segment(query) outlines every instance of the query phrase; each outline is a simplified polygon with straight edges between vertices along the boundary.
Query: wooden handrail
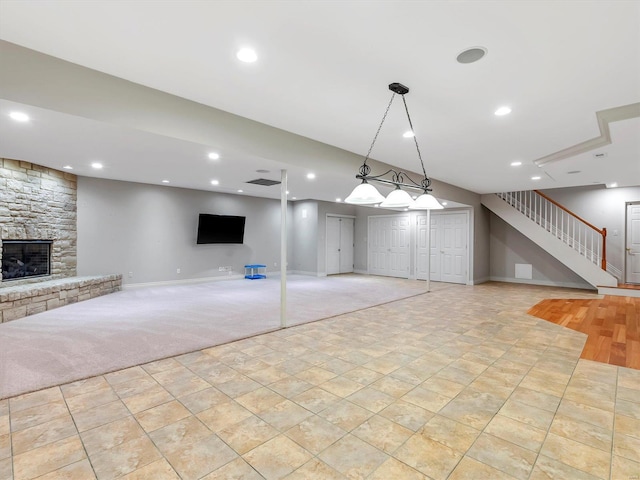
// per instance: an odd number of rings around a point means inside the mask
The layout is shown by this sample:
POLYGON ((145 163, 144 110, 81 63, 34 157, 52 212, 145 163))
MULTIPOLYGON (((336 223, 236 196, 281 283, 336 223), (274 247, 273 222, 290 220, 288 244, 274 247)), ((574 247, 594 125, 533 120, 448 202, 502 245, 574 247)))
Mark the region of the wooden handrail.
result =
POLYGON ((565 212, 577 219, 581 222, 597 232, 602 236, 603 240, 601 268, 606 271, 606 240, 607 232, 606 228, 599 229, 576 214, 554 200, 549 197, 538 190, 534 190, 534 192, 565 212))
POLYGON ((606 236, 605 232, 604 234, 605 229, 599 229, 576 214, 560 204, 547 196, 538 190, 534 190, 534 192, 547 200, 552 203, 559 208, 572 216, 576 218, 600 234, 606 236))

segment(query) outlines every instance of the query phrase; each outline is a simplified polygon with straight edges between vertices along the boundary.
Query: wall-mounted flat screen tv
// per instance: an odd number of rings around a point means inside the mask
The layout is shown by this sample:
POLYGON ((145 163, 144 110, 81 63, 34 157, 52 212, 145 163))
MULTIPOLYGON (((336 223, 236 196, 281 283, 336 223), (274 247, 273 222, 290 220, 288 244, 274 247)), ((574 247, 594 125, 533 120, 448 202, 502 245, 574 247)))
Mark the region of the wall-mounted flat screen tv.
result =
POLYGON ((245 221, 245 216, 234 216, 207 214, 199 214, 198 228, 197 233, 197 244, 243 244, 245 221))

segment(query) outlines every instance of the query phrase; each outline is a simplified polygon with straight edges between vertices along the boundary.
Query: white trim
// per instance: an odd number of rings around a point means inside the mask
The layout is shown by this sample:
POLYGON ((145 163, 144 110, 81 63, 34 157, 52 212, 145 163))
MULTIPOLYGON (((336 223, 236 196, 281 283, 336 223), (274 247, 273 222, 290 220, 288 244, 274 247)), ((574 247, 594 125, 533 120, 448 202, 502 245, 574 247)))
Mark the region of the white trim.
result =
POLYGON ((640 298, 640 290, 629 289, 627 288, 605 287, 598 287, 598 294, 604 295, 619 296, 624 296, 636 298, 640 298))
MULTIPOLYGON (((325 233, 324 237, 325 249, 325 256, 324 275, 322 276, 327 276, 328 252, 328 217, 337 218, 344 218, 353 220, 353 234, 352 255, 352 259, 353 263, 352 272, 354 271, 355 267, 355 244, 356 216, 350 215, 335 214, 331 213, 327 213, 325 217, 325 233)), ((344 272, 347 273, 352 273, 350 272, 344 272)))
MULTIPOLYGON (((466 213, 467 239, 467 253, 466 280, 461 285, 473 285, 472 275, 473 271, 473 223, 472 207, 466 207, 464 208, 449 209, 434 211, 429 211, 430 216, 426 213, 418 212, 415 218, 416 220, 413 225, 414 231, 412 236, 414 248, 413 254, 414 260, 413 272, 414 272, 413 278, 417 280, 418 260, 418 238, 417 234, 418 226, 418 217, 422 215, 429 217, 428 226, 428 235, 430 235, 431 225, 431 217, 436 216, 441 216, 451 214, 466 213)), ((430 269, 430 254, 429 257, 429 264, 428 268, 430 269)), ((427 275, 427 281, 429 281, 429 275, 427 275)))
POLYGON ((488 277, 482 277, 474 280, 470 280, 470 282, 468 285, 472 286, 474 285, 478 285, 490 281, 490 278, 488 277))
MULTIPOLYGON (((366 251, 367 259, 367 274, 371 274, 369 272, 369 254, 371 238, 371 218, 407 218, 410 230, 409 233, 409 244, 408 251, 411 258, 411 244, 412 240, 411 235, 413 229, 411 225, 411 212, 398 212, 397 214, 375 215, 369 215, 367 218, 367 253, 366 251)), ((406 276, 401 277, 397 277, 389 275, 380 275, 383 276, 387 276, 391 278, 403 278, 410 279, 411 265, 409 259, 409 268, 406 276)))
POLYGON ((142 283, 125 284, 121 285, 123 290, 131 290, 141 288, 162 286, 183 285, 205 283, 217 281, 236 280, 244 278, 244 275, 230 275, 228 276, 202 277, 198 278, 174 280, 142 283))
POLYGON ((310 276, 315 277, 326 276, 326 274, 322 274, 318 272, 306 271, 293 270, 291 273, 295 275, 299 275, 310 276))
POLYGON ((586 282, 583 284, 572 282, 555 282, 546 280, 530 279, 517 279, 509 277, 500 277, 490 276, 489 281, 524 284, 546 286, 559 287, 579 289, 586 290, 591 290, 594 288, 586 282))

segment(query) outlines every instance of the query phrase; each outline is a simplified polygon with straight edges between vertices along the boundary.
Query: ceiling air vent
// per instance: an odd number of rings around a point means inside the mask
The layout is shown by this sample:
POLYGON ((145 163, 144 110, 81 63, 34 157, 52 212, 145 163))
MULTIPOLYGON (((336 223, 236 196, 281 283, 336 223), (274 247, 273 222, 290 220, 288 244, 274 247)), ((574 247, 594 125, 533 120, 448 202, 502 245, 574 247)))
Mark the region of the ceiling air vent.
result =
POLYGON ((261 178, 245 182, 251 184, 266 186, 270 186, 277 185, 281 183, 280 181, 271 180, 262 178, 261 178))
POLYGON ((597 153, 593 154, 593 157, 597 159, 605 158, 607 157, 607 153, 605 152, 599 152, 601 153, 597 153))

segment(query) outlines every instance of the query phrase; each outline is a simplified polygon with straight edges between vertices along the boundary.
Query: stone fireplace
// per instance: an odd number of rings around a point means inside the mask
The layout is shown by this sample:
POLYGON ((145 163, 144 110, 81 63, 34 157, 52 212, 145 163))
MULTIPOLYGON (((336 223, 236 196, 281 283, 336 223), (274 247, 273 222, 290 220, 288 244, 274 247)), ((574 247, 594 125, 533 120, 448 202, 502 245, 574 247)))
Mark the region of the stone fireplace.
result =
POLYGON ((2 267, 2 280, 0 284, 0 323, 11 321, 58 307, 119 291, 122 283, 121 275, 112 274, 87 277, 77 277, 77 219, 76 215, 77 195, 77 177, 73 174, 52 169, 27 162, 0 158, 0 263, 2 267))
POLYGON ((2 266, 2 281, 0 287, 18 285, 76 276, 76 256, 77 233, 76 214, 77 192, 77 179, 75 175, 23 161, 0 159, 0 188, 2 199, 0 206, 0 259, 2 266), (42 256, 44 248, 49 250, 48 259, 44 260, 42 256), (45 265, 49 271, 44 271, 45 265))

